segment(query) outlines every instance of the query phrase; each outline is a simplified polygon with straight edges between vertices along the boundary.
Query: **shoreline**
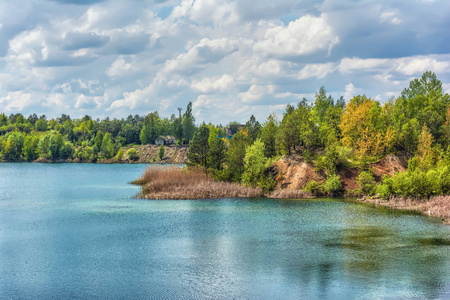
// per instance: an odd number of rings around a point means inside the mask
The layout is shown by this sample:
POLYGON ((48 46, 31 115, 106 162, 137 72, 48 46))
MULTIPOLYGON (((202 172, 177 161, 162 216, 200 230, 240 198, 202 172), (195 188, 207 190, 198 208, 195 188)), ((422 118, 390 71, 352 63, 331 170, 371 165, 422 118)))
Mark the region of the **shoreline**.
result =
POLYGON ((381 206, 396 210, 411 211, 419 213, 421 215, 440 219, 441 222, 446 225, 450 225, 450 196, 435 196, 428 199, 418 199, 399 197, 391 197, 388 199, 384 199, 376 196, 372 197, 364 196, 365 197, 356 199, 356 202, 371 204, 377 206, 381 206))

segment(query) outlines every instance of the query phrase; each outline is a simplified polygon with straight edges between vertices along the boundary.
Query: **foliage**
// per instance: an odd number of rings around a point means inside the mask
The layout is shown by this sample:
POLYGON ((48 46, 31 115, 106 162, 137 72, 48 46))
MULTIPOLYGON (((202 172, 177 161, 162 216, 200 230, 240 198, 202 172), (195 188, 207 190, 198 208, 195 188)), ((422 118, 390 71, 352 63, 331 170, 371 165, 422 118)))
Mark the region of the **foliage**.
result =
POLYGON ((330 175, 325 182, 323 186, 324 191, 329 195, 333 195, 342 193, 343 189, 343 186, 340 178, 339 175, 330 175))
POLYGON ((183 114, 181 127, 182 125, 182 131, 183 139, 187 141, 189 141, 193 139, 195 131, 196 131, 195 123, 195 119, 192 113, 192 102, 189 102, 186 109, 185 113, 183 114))
POLYGON ((131 148, 127 150, 127 155, 130 160, 135 161, 139 159, 139 156, 137 150, 135 148, 131 148))
POLYGON ((375 186, 374 177, 372 173, 367 171, 363 171, 357 176, 356 181, 357 183, 360 187, 360 192, 365 195, 372 195, 374 192, 375 186))
POLYGON ((121 148, 123 147, 121 147, 116 155, 116 159, 119 161, 122 161, 124 153, 123 149, 121 148))
POLYGON ((260 137, 262 142, 263 142, 265 147, 264 151, 264 155, 269 158, 275 156, 277 152, 276 149, 276 140, 278 128, 279 126, 275 116, 271 113, 263 124, 261 128, 261 133, 260 137))
POLYGON ((165 154, 165 149, 163 145, 161 144, 159 148, 159 153, 158 151, 159 159, 162 160, 165 154))
POLYGON ((247 147, 244 159, 244 171, 242 175, 242 181, 245 185, 250 186, 257 186, 262 179, 266 166, 267 159, 264 155, 264 145, 259 138, 252 145, 247 147))
POLYGON ((210 150, 209 150, 207 159, 208 163, 208 165, 211 169, 218 170, 222 170, 223 168, 223 164, 225 160, 226 151, 225 144, 224 140, 215 136, 211 137, 211 134, 208 142, 210 150))
POLYGON ((105 158, 109 159, 113 157, 115 152, 111 133, 107 132, 104 136, 102 140, 102 143, 100 148, 102 156, 105 158))
POLYGON ((244 172, 244 159, 246 151, 246 148, 249 144, 249 138, 247 133, 245 129, 235 134, 231 140, 228 149, 226 157, 226 164, 228 171, 230 181, 241 182, 242 173, 244 172))
POLYGON ((318 183, 314 180, 312 180, 308 182, 305 187, 304 190, 311 193, 311 194, 316 195, 321 193, 321 189, 322 189, 319 183, 318 183))
POLYGON ((205 125, 200 127, 198 131, 195 133, 191 144, 190 145, 187 155, 189 159, 189 165, 194 166, 201 166, 207 168, 208 166, 208 159, 209 145, 208 141, 209 137, 209 128, 205 125))
POLYGON ((386 148, 391 147, 393 132, 391 127, 386 125, 383 119, 384 117, 382 109, 378 101, 362 96, 357 96, 351 99, 341 117, 341 122, 339 125, 342 135, 342 142, 344 146, 352 147, 359 158, 369 155, 376 156, 386 152, 386 148))

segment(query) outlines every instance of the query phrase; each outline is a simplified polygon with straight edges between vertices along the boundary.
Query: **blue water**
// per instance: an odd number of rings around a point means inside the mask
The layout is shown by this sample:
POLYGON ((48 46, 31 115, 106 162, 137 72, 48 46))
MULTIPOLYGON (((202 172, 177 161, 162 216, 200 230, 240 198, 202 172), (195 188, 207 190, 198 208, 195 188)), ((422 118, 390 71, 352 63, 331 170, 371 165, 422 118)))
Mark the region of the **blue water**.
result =
POLYGON ((450 227, 441 224, 438 220, 408 213, 399 213, 335 199, 305 200, 235 199, 184 201, 164 200, 153 201, 133 199, 140 189, 127 183, 143 173, 145 165, 49 164, 2 163, 0 167, 0 299, 277 299, 450 299, 450 227))

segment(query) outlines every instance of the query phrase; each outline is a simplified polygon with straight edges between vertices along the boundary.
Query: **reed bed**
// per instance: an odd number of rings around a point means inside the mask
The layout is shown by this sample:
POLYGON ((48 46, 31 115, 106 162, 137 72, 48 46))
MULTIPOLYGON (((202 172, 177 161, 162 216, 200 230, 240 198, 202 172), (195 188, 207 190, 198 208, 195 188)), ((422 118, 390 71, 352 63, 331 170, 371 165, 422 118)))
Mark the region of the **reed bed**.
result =
POLYGON ((301 199, 314 198, 314 196, 309 192, 301 190, 287 189, 282 189, 280 190, 276 190, 272 192, 272 193, 268 195, 269 198, 286 199, 301 199))
POLYGON ((418 199, 401 197, 397 197, 391 196, 388 200, 376 199, 366 199, 365 201, 385 206, 396 209, 401 209, 408 210, 417 211, 423 214, 435 217, 441 218, 446 224, 450 224, 450 196, 434 196, 427 199, 418 199))
POLYGON ((142 177, 131 183, 142 185, 142 191, 137 198, 152 199, 201 199, 224 198, 249 197, 260 197, 264 196, 262 189, 256 188, 246 187, 236 183, 222 182, 215 181, 201 169, 189 168, 191 169, 181 169, 177 167, 156 167, 152 166, 147 168, 142 177))

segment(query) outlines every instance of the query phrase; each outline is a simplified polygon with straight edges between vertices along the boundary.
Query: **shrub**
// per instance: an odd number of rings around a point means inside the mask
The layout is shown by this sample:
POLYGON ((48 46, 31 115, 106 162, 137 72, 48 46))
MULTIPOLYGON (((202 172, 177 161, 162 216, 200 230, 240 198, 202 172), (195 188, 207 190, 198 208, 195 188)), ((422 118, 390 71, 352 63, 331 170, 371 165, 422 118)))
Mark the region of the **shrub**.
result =
POLYGON ((158 152, 159 158, 161 161, 164 156, 165 152, 164 146, 161 144, 159 148, 159 154, 158 152))
POLYGON ((325 192, 330 195, 343 193, 342 192, 343 188, 342 183, 340 179, 339 175, 330 175, 327 179, 323 187, 325 192))
POLYGON ((311 193, 315 195, 320 193, 321 188, 319 184, 314 180, 312 180, 308 182, 305 187, 304 190, 311 193))
POLYGON ((123 159, 124 152, 122 148, 120 148, 116 156, 116 158, 119 162, 120 161, 123 159))
POLYGON ((139 159, 139 156, 136 149, 135 148, 131 148, 127 151, 127 155, 130 160, 135 161, 139 159))
POLYGON ((371 172, 366 171, 362 171, 358 176, 356 179, 356 181, 360 187, 360 192, 363 194, 369 195, 373 194, 375 186, 374 182, 374 178, 371 172))

